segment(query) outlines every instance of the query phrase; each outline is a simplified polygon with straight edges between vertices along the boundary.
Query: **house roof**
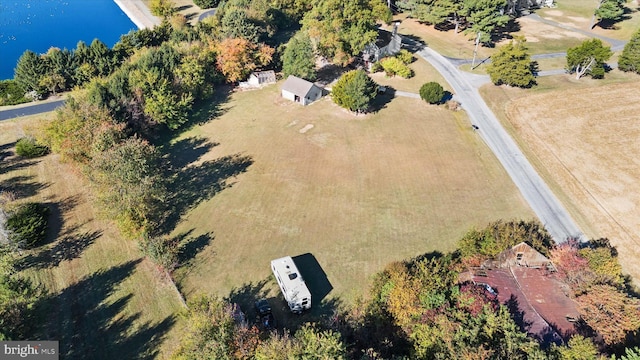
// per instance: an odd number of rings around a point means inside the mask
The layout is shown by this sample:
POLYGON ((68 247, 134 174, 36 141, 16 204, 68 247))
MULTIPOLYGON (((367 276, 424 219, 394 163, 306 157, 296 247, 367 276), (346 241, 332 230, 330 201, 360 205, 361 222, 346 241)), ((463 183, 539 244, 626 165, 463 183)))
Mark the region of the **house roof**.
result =
POLYGON ((254 72, 249 76, 253 76, 258 79, 259 83, 270 82, 275 82, 276 80, 275 72, 272 70, 268 70, 264 71, 260 71, 254 72))
POLYGON ((309 81, 296 77, 290 74, 289 76, 282 86, 282 90, 284 90, 299 96, 301 97, 305 97, 315 85, 309 81))

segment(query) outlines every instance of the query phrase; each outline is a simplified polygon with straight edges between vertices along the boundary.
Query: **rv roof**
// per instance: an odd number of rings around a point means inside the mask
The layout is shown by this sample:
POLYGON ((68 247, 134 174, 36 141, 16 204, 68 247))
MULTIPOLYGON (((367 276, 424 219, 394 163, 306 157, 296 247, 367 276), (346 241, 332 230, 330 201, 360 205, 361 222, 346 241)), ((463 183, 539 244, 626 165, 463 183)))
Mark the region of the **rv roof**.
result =
POLYGON ((306 290, 306 286, 304 286, 304 281, 297 268, 293 260, 290 256, 287 256, 282 258, 276 259, 271 261, 272 268, 274 269, 274 273, 279 274, 281 280, 288 291, 292 292, 302 290, 298 288, 302 285, 306 290))

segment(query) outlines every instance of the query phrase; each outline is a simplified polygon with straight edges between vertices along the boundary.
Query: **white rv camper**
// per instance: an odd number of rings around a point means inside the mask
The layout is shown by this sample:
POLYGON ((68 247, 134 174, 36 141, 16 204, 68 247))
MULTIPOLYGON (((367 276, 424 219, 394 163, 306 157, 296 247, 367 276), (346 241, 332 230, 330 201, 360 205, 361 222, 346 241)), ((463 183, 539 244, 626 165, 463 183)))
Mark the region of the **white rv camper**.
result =
POLYGON ((311 295, 304 281, 293 260, 290 256, 282 257, 271 261, 271 265, 272 271, 277 280, 283 295, 290 309, 294 313, 300 313, 303 311, 311 308, 311 295))

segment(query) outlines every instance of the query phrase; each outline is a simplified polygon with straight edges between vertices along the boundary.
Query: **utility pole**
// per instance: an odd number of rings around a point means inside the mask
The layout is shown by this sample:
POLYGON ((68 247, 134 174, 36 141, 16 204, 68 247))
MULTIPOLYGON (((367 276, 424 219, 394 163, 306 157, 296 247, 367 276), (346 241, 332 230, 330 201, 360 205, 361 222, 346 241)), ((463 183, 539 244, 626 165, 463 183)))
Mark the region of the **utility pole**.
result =
POLYGON ((477 51, 480 41, 481 32, 478 32, 477 35, 475 42, 475 46, 473 54, 472 67, 472 71, 475 67, 475 63, 477 52, 477 51))

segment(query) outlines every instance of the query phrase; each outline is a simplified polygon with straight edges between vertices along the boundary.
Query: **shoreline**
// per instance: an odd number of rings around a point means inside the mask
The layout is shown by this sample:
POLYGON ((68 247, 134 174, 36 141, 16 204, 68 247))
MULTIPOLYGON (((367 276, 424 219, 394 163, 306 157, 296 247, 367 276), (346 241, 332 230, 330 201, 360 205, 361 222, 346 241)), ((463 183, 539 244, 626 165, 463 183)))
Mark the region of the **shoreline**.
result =
POLYGON ((148 7, 144 4, 142 0, 113 0, 118 6, 127 16, 139 29, 152 28, 161 23, 161 20, 157 17, 152 15, 148 7))

